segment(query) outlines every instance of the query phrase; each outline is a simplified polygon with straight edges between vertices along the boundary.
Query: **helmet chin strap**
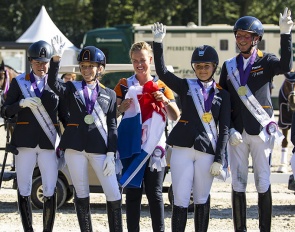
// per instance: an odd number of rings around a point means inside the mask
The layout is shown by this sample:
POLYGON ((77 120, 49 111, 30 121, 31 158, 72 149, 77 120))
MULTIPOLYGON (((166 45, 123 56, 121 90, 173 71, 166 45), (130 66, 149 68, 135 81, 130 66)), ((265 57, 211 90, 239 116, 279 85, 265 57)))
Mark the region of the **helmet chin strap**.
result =
POLYGON ((239 47, 240 53, 245 54, 250 54, 253 47, 257 45, 259 43, 256 41, 254 41, 254 37, 252 37, 252 41, 250 46, 248 50, 243 52, 244 51, 241 51, 240 47, 238 46, 238 42, 237 44, 236 42, 238 49, 239 47))

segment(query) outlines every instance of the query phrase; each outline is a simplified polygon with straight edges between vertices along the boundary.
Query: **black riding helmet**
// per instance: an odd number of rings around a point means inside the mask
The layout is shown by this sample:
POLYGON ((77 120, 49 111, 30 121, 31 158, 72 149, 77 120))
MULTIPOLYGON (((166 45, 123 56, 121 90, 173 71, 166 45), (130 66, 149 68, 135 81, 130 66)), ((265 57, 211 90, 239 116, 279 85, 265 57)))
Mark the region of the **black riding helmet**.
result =
POLYGON ((28 49, 28 61, 35 60, 43 62, 49 62, 53 54, 53 49, 51 45, 45 41, 41 40, 39 41, 34 43, 30 45, 30 46, 28 49))
POLYGON ((77 58, 77 60, 79 63, 83 61, 95 62, 100 64, 104 66, 105 68, 106 62, 106 58, 103 52, 99 49, 94 46, 85 46, 80 52, 77 58))
POLYGON ((215 64, 215 67, 209 79, 205 81, 210 81, 214 74, 216 70, 219 63, 219 58, 217 53, 215 49, 212 47, 208 45, 204 45, 196 48, 193 53, 191 59, 191 65, 193 70, 195 71, 193 65, 195 63, 202 63, 211 62, 215 64))

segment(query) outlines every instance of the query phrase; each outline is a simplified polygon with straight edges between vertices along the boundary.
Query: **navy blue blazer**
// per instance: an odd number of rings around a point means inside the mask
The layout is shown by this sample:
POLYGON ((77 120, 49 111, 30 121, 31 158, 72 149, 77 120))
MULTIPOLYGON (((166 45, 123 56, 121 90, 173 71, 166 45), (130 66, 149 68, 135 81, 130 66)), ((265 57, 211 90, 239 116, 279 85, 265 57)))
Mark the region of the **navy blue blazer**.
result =
MULTIPOLYGON (((55 149, 35 117, 30 108, 21 108, 19 105, 20 100, 25 98, 24 97, 21 90, 16 80, 13 78, 5 101, 2 107, 2 115, 9 118, 16 117, 16 125, 15 125, 11 140, 11 144, 17 147, 22 147, 35 148, 38 144, 41 149, 55 149)), ((52 91, 48 85, 46 85, 42 95, 41 100, 55 127, 60 135, 59 120, 65 125, 67 120, 68 115, 66 109, 66 103, 62 100, 60 100, 56 94, 52 91)), ((30 81, 27 77, 28 81, 30 81)))
POLYGON ((157 74, 161 80, 179 96, 182 108, 181 117, 169 135, 167 142, 168 144, 183 147, 190 147, 194 146, 194 149, 203 152, 210 154, 215 155, 214 162, 221 162, 221 155, 225 154, 226 144, 229 136, 228 132, 230 123, 230 100, 228 92, 220 88, 218 92, 214 97, 211 109, 215 123, 219 130, 215 153, 214 151, 196 108, 186 79, 179 78, 174 74, 168 71, 165 65, 163 55, 163 47, 162 43, 157 43, 153 42, 154 60, 157 74))
MULTIPOLYGON (((290 71, 292 67, 292 59, 293 59, 291 35, 283 34, 281 37, 281 57, 279 60, 274 54, 268 53, 264 53, 258 50, 257 55, 247 82, 247 84, 252 93, 271 118, 273 114, 273 108, 271 98, 271 92, 270 87, 274 76, 280 74, 286 73, 290 71)), ((245 106, 241 100, 228 77, 226 66, 224 62, 222 69, 219 82, 220 86, 229 91, 231 98, 231 116, 232 124, 231 126, 241 133, 245 130, 249 135, 258 135, 263 128, 245 106)))
POLYGON ((116 99, 116 95, 114 91, 100 84, 100 92, 97 98, 97 100, 105 115, 106 115, 106 119, 108 131, 107 142, 107 147, 102 136, 94 123, 89 125, 84 122, 84 117, 88 114, 84 103, 72 82, 64 82, 58 78, 59 63, 51 60, 48 75, 48 84, 57 95, 62 99, 66 99, 68 103, 69 117, 68 123, 65 128, 65 130, 61 138, 60 148, 65 149, 73 149, 78 151, 82 151, 84 150, 89 153, 98 153, 105 154, 108 152, 116 152, 117 146, 117 136, 116 99))

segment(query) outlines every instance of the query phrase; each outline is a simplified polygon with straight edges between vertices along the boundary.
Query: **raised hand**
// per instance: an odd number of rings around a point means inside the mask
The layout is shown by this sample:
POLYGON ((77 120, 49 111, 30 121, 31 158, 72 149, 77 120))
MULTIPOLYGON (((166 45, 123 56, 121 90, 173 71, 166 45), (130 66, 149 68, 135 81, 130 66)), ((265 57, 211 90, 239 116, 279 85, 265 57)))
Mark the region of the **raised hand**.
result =
POLYGON ((157 22, 158 23, 154 23, 154 24, 151 28, 153 35, 154 42, 161 43, 162 43, 164 36, 165 38, 166 30, 166 26, 161 23, 157 22))
POLYGON ((65 47, 65 42, 62 41, 62 37, 57 35, 55 36, 51 39, 51 43, 53 48, 53 54, 54 52, 53 56, 57 56, 62 57, 65 47))
POLYGON ((280 34, 290 34, 291 32, 291 30, 293 26, 293 22, 291 16, 291 11, 286 7, 282 16, 281 12, 280 15, 279 23, 280 29, 280 34))

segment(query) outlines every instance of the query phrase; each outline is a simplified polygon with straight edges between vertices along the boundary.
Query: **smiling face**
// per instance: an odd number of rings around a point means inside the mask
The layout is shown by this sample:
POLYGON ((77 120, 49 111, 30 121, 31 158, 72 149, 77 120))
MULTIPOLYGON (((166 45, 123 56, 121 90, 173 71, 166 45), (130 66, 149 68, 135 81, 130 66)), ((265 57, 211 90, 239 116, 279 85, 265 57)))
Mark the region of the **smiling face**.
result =
POLYGON ((152 61, 152 56, 150 55, 148 50, 144 49, 140 50, 137 50, 132 52, 131 57, 131 61, 133 65, 134 70, 137 76, 145 76, 150 75, 150 65, 152 61))
POLYGON ((194 63, 192 64, 195 71, 196 76, 202 81, 208 81, 209 79, 212 75, 215 67, 213 63, 211 62, 207 62, 203 63, 194 63))
POLYGON ((31 60, 31 66, 34 73, 36 75, 40 77, 42 77, 47 74, 49 67, 49 62, 44 62, 35 60, 31 60))
POLYGON ((259 36, 256 36, 258 35, 246 31, 238 30, 236 33, 236 43, 239 48, 241 52, 246 52, 250 49, 251 45, 255 45, 257 44, 259 40, 259 36))
POLYGON ((90 84, 94 82, 97 76, 96 75, 96 74, 101 72, 101 64, 99 67, 98 63, 94 62, 88 62, 84 61, 86 62, 80 62, 79 67, 80 67, 80 71, 82 76, 85 81, 86 82, 90 84))

